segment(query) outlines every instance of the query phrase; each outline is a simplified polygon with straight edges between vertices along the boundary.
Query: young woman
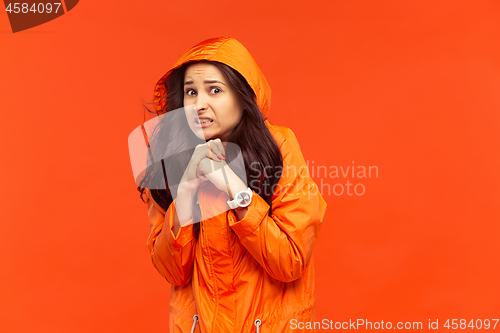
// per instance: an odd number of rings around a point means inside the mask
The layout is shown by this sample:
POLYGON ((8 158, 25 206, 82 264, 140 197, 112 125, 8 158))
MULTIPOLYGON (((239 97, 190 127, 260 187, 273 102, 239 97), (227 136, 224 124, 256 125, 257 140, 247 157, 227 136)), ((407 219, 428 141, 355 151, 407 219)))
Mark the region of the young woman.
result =
MULTIPOLYGON (((184 161, 174 189, 170 176, 166 189, 154 189, 150 186, 138 186, 147 203, 151 229, 147 243, 154 265, 160 274, 172 285, 170 307, 170 332, 291 332, 290 321, 303 322, 314 321, 315 313, 313 248, 326 210, 326 204, 309 174, 296 137, 290 129, 270 124, 267 118, 270 107, 270 88, 264 76, 248 51, 234 38, 224 37, 209 39, 197 44, 181 57, 156 85, 154 101, 157 113, 161 115, 192 104, 198 117, 196 123, 206 139, 203 143, 162 164, 164 170, 178 161, 184 161), (240 152, 244 162, 244 169, 231 168, 229 164, 240 152), (214 207, 226 207, 223 213, 214 212, 214 207), (213 172, 214 167, 226 172, 213 172)), ((175 141, 183 143, 187 134, 176 126, 167 131, 171 137, 158 139, 167 145, 175 141)))

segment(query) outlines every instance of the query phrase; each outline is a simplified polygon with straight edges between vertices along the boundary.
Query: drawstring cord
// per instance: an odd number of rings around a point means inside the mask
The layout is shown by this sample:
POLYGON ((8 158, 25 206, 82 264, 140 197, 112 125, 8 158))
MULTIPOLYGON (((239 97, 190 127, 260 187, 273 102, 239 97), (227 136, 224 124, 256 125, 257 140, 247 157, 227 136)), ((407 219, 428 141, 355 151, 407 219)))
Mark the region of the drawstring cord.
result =
MULTIPOLYGON (((191 329, 191 333, 194 333, 194 331, 196 324, 198 321, 198 315, 194 315, 193 318, 193 325, 191 329)), ((256 332, 259 333, 260 331, 259 326, 260 328, 261 322, 261 320, 260 319, 256 319, 254 323, 254 324, 256 327, 256 332)))
POLYGON ((191 333, 194 333, 194 331, 196 324, 198 320, 198 315, 194 315, 193 318, 193 325, 191 329, 191 333))
POLYGON ((260 332, 259 327, 261 325, 261 321, 260 319, 256 319, 254 323, 254 324, 256 327, 256 332, 258 333, 260 332))

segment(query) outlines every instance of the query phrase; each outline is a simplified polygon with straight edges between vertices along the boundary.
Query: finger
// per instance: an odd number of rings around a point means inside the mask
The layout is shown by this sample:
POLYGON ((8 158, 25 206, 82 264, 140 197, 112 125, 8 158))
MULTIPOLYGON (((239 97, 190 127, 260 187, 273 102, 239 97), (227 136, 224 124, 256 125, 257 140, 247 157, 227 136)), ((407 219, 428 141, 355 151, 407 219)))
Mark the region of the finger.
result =
POLYGON ((208 154, 208 156, 211 160, 220 161, 224 158, 222 156, 218 151, 219 149, 214 141, 210 140, 211 141, 207 142, 207 146, 209 151, 208 154))
POLYGON ((210 146, 212 150, 221 160, 224 159, 225 159, 225 149, 220 139, 216 139, 214 140, 210 140, 211 144, 210 146))
POLYGON ((225 147, 223 143, 222 143, 220 139, 217 139, 215 140, 220 153, 223 157, 224 159, 226 158, 225 153, 225 147))
POLYGON ((223 153, 225 152, 225 144, 227 143, 220 141, 222 140, 218 138, 214 140, 214 141, 219 149, 220 149, 220 152, 223 153))
POLYGON ((202 159, 206 157, 210 158, 210 159, 214 158, 214 155, 211 150, 211 146, 209 142, 208 142, 204 144, 200 144, 196 146, 195 151, 197 160, 197 164, 199 164, 202 159))
POLYGON ((213 160, 209 158, 205 157, 206 158, 203 158, 198 167, 198 169, 197 169, 200 175, 206 175, 211 173, 216 170, 214 164, 217 163, 213 160))

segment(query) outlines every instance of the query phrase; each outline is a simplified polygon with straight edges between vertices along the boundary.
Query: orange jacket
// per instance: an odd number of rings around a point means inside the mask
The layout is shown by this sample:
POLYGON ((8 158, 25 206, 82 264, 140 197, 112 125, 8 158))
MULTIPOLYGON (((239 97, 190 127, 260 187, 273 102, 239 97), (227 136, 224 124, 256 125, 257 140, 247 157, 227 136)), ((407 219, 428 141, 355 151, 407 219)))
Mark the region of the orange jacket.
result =
MULTIPOLYGON (((268 215, 269 206, 255 191, 244 219, 238 221, 233 210, 201 221, 199 236, 196 240, 192 224, 180 228, 176 236, 172 233, 176 199, 165 212, 152 198, 150 192, 146 189, 148 212, 150 223, 150 234, 147 243, 154 265, 160 274, 172 285, 170 307, 170 332, 236 332, 259 332, 264 333, 301 332, 297 329, 291 330, 290 320, 295 319, 299 322, 310 322, 315 320, 314 273, 313 248, 325 214, 326 204, 317 187, 306 171, 306 164, 294 133, 286 127, 271 125, 266 118, 266 124, 278 144, 283 157, 283 172, 272 200, 272 216, 268 215)), ((171 69, 191 60, 204 59, 223 62, 243 75, 255 92, 259 106, 267 119, 271 91, 264 76, 248 51, 236 39, 225 37, 206 40, 190 49, 171 69)), ((202 216, 210 206, 227 200, 227 195, 209 182, 203 182, 198 191, 198 199, 202 216)), ((159 97, 164 91, 163 82, 170 71, 160 79, 155 89, 156 106, 160 111, 163 106, 159 97)))

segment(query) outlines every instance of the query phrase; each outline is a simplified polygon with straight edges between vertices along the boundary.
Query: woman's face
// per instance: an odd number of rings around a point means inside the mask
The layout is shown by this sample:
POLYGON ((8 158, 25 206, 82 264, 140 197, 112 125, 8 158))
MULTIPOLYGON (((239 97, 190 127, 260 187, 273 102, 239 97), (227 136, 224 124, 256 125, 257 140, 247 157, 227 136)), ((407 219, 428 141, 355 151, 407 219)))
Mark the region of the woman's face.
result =
POLYGON ((189 121, 191 128, 194 124, 195 129, 195 133, 200 131, 200 126, 206 140, 219 138, 223 141, 227 141, 227 139, 242 118, 243 110, 238 93, 217 67, 208 63, 196 63, 188 66, 185 73, 184 80, 184 106, 191 105, 195 105, 200 124, 189 121))

